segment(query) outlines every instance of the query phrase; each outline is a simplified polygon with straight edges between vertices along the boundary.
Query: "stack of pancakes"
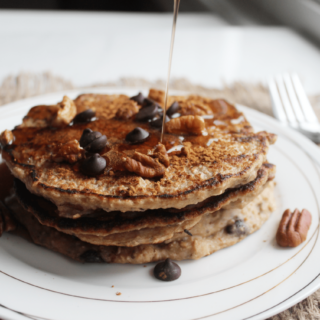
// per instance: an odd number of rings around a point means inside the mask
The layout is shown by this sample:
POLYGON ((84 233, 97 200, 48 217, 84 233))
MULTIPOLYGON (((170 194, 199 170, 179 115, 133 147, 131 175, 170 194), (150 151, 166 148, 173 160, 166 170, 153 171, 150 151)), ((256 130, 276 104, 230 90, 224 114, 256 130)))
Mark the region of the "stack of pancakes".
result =
POLYGON ((169 164, 161 176, 149 177, 127 170, 121 163, 136 152, 152 157, 155 146, 159 144, 161 128, 151 126, 152 118, 137 122, 136 116, 146 102, 158 105, 160 117, 164 101, 164 92, 150 89, 148 98, 140 100, 121 95, 83 94, 73 101, 65 96, 62 102, 54 106, 37 106, 31 109, 20 126, 11 131, 6 130, 1 136, 2 156, 15 178, 12 194, 0 208, 0 219, 15 219, 18 232, 35 243, 83 262, 145 263, 170 258, 176 260, 197 259, 234 244, 260 228, 274 210, 274 198, 273 194, 275 166, 267 162, 268 147, 276 141, 275 135, 265 132, 255 133, 243 114, 224 100, 214 100, 197 96, 169 96, 169 104, 178 105, 170 121, 188 116, 201 117, 206 127, 198 134, 181 127, 181 132, 166 133, 163 142, 169 158, 169 164), (86 127, 107 136, 108 143, 98 154, 106 159, 107 166, 101 174, 94 176, 87 176, 79 169, 84 158, 88 157, 78 143, 86 127), (137 126, 149 132, 148 138, 131 144, 125 137, 137 126), (75 115, 88 109, 95 111, 95 118, 83 123, 71 122, 75 115))

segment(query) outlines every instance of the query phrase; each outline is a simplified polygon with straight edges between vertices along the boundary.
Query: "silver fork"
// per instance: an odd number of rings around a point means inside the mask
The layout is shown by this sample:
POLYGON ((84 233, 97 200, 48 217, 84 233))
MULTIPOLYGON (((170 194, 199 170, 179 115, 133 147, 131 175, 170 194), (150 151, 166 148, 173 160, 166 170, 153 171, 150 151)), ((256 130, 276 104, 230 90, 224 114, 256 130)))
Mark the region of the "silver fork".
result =
POLYGON ((320 124, 303 88, 300 80, 297 74, 293 73, 294 74, 288 74, 278 75, 268 81, 269 90, 272 102, 274 116, 283 124, 291 127, 299 131, 316 143, 320 143, 320 124))

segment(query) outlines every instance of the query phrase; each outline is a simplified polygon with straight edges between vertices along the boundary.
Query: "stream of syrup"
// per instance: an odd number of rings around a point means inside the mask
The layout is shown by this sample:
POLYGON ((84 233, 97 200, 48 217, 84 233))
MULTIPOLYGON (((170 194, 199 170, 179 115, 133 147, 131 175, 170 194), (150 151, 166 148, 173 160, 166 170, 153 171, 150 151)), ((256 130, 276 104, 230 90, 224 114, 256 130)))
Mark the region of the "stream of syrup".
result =
POLYGON ((171 68, 173 51, 175 35, 177 19, 179 10, 180 0, 174 0, 174 10, 172 30, 171 39, 170 50, 169 55, 168 70, 167 77, 165 94, 164 109, 162 128, 160 141, 162 144, 164 132, 165 127, 165 123, 167 107, 168 95, 168 91, 170 79, 171 68))

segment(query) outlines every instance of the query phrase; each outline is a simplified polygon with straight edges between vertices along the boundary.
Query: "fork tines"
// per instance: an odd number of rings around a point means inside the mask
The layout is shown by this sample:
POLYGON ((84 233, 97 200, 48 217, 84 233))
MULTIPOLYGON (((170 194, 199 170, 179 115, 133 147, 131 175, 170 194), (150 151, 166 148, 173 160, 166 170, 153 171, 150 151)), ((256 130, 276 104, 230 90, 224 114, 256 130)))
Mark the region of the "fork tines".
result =
POLYGON ((288 74, 278 75, 273 78, 269 79, 268 84, 272 102, 273 112, 276 118, 281 122, 294 128, 299 130, 310 138, 315 141, 320 142, 320 124, 303 88, 300 80, 297 74, 293 73, 294 74, 288 74))

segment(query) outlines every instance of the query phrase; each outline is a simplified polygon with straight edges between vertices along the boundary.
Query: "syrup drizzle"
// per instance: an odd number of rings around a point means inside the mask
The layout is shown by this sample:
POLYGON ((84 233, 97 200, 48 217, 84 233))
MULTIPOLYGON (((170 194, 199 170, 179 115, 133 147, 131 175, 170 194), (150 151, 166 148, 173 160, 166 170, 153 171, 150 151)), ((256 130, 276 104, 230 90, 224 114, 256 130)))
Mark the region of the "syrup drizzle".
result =
POLYGON ((173 21, 171 39, 170 50, 169 57, 168 70, 166 86, 165 94, 164 111, 163 118, 161 136, 160 140, 161 144, 163 140, 165 121, 166 117, 167 106, 168 94, 169 83, 170 79, 171 67, 173 51, 175 35, 176 26, 179 8, 180 2, 180 0, 174 0, 174 10, 173 21))

